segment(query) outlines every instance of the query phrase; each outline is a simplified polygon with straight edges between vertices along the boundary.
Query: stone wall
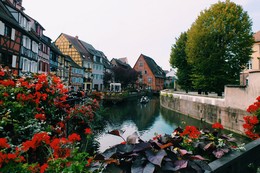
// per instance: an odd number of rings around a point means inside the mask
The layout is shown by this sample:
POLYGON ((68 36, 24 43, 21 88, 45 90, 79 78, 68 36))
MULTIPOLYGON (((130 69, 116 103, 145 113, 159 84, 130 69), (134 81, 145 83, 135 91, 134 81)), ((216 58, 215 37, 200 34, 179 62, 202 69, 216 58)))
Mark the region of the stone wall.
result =
POLYGON ((246 110, 248 106, 255 102, 257 97, 260 96, 260 71, 250 71, 248 78, 248 86, 226 86, 225 91, 224 98, 216 97, 207 97, 198 95, 194 95, 175 93, 168 92, 167 90, 161 92, 160 101, 162 106, 168 109, 190 116, 199 120, 205 121, 212 124, 216 122, 221 122, 225 129, 235 132, 239 134, 244 134, 243 124, 244 124, 243 116, 250 114, 246 110))
POLYGON ((225 106, 239 109, 245 110, 249 107, 248 106, 255 102, 257 97, 260 96, 260 71, 258 70, 253 70, 255 71, 250 71, 247 78, 247 85, 245 86, 231 86, 229 85, 225 87, 225 106))
POLYGON ((212 124, 216 122, 221 122, 225 129, 235 132, 239 134, 243 134, 243 116, 249 114, 245 110, 235 109, 237 108, 223 107, 224 99, 208 98, 197 96, 193 96, 161 92, 160 101, 161 106, 166 108, 192 117, 205 122, 212 124))

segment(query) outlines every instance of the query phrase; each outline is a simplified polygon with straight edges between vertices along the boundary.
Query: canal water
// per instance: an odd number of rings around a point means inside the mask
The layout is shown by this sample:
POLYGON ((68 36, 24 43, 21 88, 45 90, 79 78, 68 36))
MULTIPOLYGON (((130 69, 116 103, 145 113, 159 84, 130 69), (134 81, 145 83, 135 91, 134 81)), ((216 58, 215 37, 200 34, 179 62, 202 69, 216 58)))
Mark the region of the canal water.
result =
POLYGON ((206 123, 178 113, 164 108, 160 106, 160 102, 159 97, 152 97, 149 102, 145 104, 141 104, 138 99, 129 100, 122 103, 105 107, 106 111, 105 119, 109 122, 105 125, 103 132, 97 136, 97 140, 100 144, 100 152, 102 152, 108 148, 119 143, 123 142, 122 138, 106 133, 116 129, 124 131, 123 135, 122 135, 125 140, 128 136, 136 132, 142 140, 148 140, 153 138, 157 134, 171 134, 175 128, 179 126, 184 127, 187 125, 193 125, 200 128, 209 127, 211 126, 206 123))

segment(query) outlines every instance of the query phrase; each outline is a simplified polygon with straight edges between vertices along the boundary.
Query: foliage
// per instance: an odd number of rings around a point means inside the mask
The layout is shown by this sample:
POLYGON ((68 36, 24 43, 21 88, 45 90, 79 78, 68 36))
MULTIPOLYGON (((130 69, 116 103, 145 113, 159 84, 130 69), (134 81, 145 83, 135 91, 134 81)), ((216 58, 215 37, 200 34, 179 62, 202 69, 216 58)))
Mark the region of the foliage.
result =
POLYGON ((104 74, 103 80, 104 86, 105 88, 109 88, 109 84, 112 82, 112 73, 105 71, 104 74))
POLYGON ((139 138, 136 133, 128 136, 126 140, 122 137, 122 131, 118 130, 114 130, 108 133, 122 138, 123 142, 108 149, 102 153, 95 156, 94 160, 98 162, 105 167, 104 172, 114 170, 111 172, 128 172, 135 173, 144 172, 148 173, 159 172, 165 172, 169 171, 181 173, 182 172, 202 172, 206 170, 211 170, 207 163, 213 160, 220 158, 234 149, 239 148, 234 138, 230 135, 221 134, 221 130, 223 127, 219 122, 211 126, 215 129, 211 132, 207 129, 199 130, 193 126, 188 126, 184 129, 178 128, 170 135, 165 134, 164 136, 156 134, 156 135, 152 140, 144 141, 139 138))
POLYGON ((82 105, 71 106, 67 104, 67 89, 64 87, 59 78, 53 75, 39 74, 32 74, 28 76, 21 77, 13 76, 0 67, 0 164, 1 172, 23 173, 32 172, 58 172, 88 172, 89 167, 85 166, 90 164, 90 156, 87 152, 92 145, 93 135, 92 130, 94 119, 99 108, 99 103, 95 100, 89 99, 82 105))
POLYGON ((260 117, 260 97, 259 95, 256 99, 257 101, 253 103, 253 104, 248 107, 247 112, 251 113, 252 115, 245 116, 243 117, 245 122, 243 125, 245 132, 246 135, 250 138, 254 140, 260 137, 260 125, 259 121, 260 117))
POLYGON ((117 82, 121 83, 123 88, 127 87, 130 84, 134 85, 136 81, 138 76, 138 71, 137 73, 134 69, 130 68, 127 68, 127 69, 117 66, 113 67, 112 70, 114 75, 114 79, 116 83, 117 82))
POLYGON ((226 2, 219 2, 202 12, 193 24, 188 32, 188 38, 186 47, 186 51, 188 58, 188 63, 193 66, 192 77, 192 81, 195 88, 204 90, 217 92, 220 96, 224 89, 224 85, 229 84, 234 84, 238 83, 240 73, 250 59, 251 58, 253 41, 252 22, 247 13, 243 10, 241 6, 227 0, 226 2))
POLYGON ((171 66, 178 69, 176 74, 178 79, 178 85, 187 92, 192 88, 192 84, 190 74, 191 76, 191 67, 188 63, 187 60, 187 56, 185 51, 186 47, 187 39, 187 34, 185 31, 183 34, 182 32, 180 36, 177 40, 176 38, 176 43, 172 46, 171 51, 170 62, 171 66))

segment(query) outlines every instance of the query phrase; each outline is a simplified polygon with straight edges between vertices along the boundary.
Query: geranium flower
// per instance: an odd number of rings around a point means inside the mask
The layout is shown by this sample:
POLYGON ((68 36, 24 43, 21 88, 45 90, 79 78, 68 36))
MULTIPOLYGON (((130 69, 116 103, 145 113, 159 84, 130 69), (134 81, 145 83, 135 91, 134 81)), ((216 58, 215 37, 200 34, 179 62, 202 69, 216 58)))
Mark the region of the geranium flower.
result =
POLYGON ((179 134, 182 136, 188 135, 190 138, 197 139, 201 133, 195 126, 186 126, 186 127, 183 132, 184 133, 179 134))
POLYGON ((7 142, 7 139, 5 138, 0 138, 0 148, 10 148, 10 146, 7 142))
POLYGON ((85 130, 85 134, 92 134, 92 132, 90 128, 86 128, 85 130))
POLYGON ((70 135, 69 134, 68 139, 69 141, 74 143, 74 142, 78 141, 82 140, 81 139, 80 135, 79 135, 75 133, 74 133, 70 135))
POLYGON ((35 117, 36 119, 41 120, 46 120, 46 118, 45 114, 36 114, 35 117))
POLYGON ((221 124, 217 122, 213 124, 212 123, 212 128, 217 129, 224 129, 222 124, 221 124))
POLYGON ((48 168, 48 164, 46 163, 44 164, 40 167, 40 173, 44 173, 47 168, 48 168))

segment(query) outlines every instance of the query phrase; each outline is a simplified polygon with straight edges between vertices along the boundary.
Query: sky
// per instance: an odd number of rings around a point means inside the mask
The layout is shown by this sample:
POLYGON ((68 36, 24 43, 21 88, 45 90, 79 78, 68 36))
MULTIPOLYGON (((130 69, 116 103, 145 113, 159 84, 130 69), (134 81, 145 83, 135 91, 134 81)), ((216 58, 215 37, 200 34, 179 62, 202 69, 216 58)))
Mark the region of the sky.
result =
MULTIPOLYGON (((165 70, 170 70, 171 67, 169 61, 172 46, 181 33, 187 31, 199 16, 200 12, 208 8, 213 4, 218 2, 218 0, 75 0, 71 1, 67 0, 23 0, 23 6, 26 14, 38 21, 45 29, 44 34, 55 41, 61 33, 79 37, 79 39, 91 44, 98 50, 103 51, 110 61, 113 58, 120 58, 127 57, 129 64, 133 67, 140 55, 143 54, 153 58, 156 63, 165 70)), ((251 18, 253 23, 252 29, 254 33, 260 30, 260 0, 230 0, 242 6, 251 18)))

